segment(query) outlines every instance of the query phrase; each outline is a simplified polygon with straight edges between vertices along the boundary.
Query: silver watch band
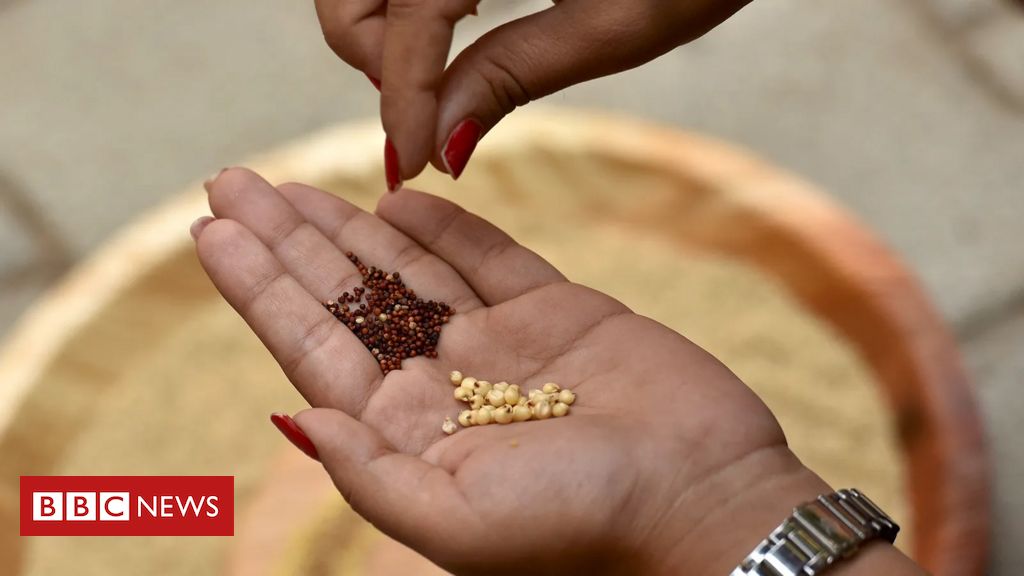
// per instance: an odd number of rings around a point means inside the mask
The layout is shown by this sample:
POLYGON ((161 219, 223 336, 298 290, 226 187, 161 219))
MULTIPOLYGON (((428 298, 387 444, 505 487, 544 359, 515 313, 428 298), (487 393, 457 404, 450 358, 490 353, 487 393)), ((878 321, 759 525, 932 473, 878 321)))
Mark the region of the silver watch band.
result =
POLYGON ((864 543, 877 537, 893 543, 900 527, 875 504, 855 488, 821 496, 794 509, 793 515, 776 528, 729 576, 814 576, 822 573, 838 560, 852 555, 864 543))

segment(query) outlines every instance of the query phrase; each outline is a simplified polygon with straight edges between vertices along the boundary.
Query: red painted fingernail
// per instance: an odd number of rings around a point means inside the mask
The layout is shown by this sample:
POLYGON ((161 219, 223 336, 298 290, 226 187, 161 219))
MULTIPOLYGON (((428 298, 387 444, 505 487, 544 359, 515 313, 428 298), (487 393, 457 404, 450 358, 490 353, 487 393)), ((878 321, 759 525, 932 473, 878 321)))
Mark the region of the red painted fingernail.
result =
POLYGON ((398 155, 396 150, 390 139, 386 139, 384 153, 386 181, 389 192, 394 192, 401 188, 403 181, 401 176, 398 155))
POLYGON ((381 81, 378 79, 368 74, 365 74, 367 78, 375 88, 379 91, 381 90, 381 81))
POLYGON ((467 119, 458 124, 449 137, 442 151, 442 156, 448 172, 454 179, 458 179, 466 166, 479 141, 482 131, 481 125, 473 119, 467 119))
POLYGON ((194 240, 197 240, 202 231, 210 222, 214 221, 214 218, 210 216, 202 216, 192 223, 189 230, 190 234, 194 240))
POLYGON ((272 422, 283 435, 295 446, 307 455, 315 460, 319 461, 320 459, 316 448, 307 435, 303 432, 289 415, 282 413, 273 413, 270 418, 272 422))

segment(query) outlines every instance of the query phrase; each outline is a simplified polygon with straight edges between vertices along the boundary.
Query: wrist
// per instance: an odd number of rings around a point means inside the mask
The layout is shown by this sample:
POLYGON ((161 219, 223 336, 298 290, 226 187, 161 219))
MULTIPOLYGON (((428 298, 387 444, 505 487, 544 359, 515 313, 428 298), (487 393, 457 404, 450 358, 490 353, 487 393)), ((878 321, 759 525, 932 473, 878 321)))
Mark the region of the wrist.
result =
MULTIPOLYGON (((691 518, 701 518, 695 523, 677 526, 666 534, 676 534, 676 540, 667 550, 659 574, 728 574, 799 506, 833 490, 827 483, 806 467, 784 445, 753 453, 700 485, 687 500, 704 509, 701 515, 686 514, 691 518)), ((917 566, 894 547, 882 540, 867 543, 851 557, 841 561, 828 571, 828 575, 843 576, 884 573, 902 576, 924 574, 917 566)))

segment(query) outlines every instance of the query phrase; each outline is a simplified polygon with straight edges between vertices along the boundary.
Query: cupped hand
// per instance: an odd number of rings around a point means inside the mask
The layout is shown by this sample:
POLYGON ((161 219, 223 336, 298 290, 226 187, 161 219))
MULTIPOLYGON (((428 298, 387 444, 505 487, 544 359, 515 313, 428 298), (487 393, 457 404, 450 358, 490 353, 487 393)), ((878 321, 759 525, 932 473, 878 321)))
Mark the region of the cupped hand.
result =
POLYGON ((341 493, 354 509, 383 531, 458 574, 551 573, 711 574, 728 572, 794 505, 828 489, 790 454, 777 422, 758 398, 723 365, 685 338, 606 295, 569 281, 548 263, 487 222, 442 199, 408 189, 383 197, 373 215, 329 194, 296 183, 274 187, 247 169, 230 169, 208 185, 214 221, 201 221, 194 230, 200 260, 215 285, 270 350, 292 383, 313 407, 294 416, 341 493), (422 298, 445 301, 458 310, 441 332, 437 359, 413 358, 385 377, 363 344, 320 304, 359 285, 361 277, 344 252, 353 251, 364 263, 400 274, 422 298), (454 399, 448 372, 455 369, 479 378, 520 384, 526 390, 553 380, 578 394, 570 414, 562 418, 465 428, 448 437, 441 430, 442 421, 465 407, 454 399))
POLYGON ((402 180, 416 176, 428 162, 456 177, 464 170, 478 138, 516 107, 580 82, 636 67, 708 32, 751 0, 621 0, 605 1, 563 0, 548 9, 495 27, 458 55, 447 67, 455 23, 476 11, 479 0, 316 0, 316 9, 327 42, 340 58, 369 76, 382 88, 381 117, 392 147, 388 159, 394 167, 388 185, 396 189, 402 180))

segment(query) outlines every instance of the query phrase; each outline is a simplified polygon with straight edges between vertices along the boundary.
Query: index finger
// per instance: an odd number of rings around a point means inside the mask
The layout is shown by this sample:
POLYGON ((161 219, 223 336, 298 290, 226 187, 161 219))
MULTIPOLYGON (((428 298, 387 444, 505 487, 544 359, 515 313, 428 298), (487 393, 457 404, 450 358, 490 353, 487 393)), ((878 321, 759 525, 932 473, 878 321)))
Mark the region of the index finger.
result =
POLYGON ((380 79, 384 39, 386 0, 315 0, 316 12, 327 44, 342 60, 375 79, 380 79))
POLYGON ((454 27, 457 21, 474 11, 478 0, 389 0, 387 7, 383 61, 381 112, 384 129, 397 152, 399 169, 403 178, 409 178, 419 173, 433 156, 435 131, 438 114, 437 92, 442 80, 452 41, 454 27))
POLYGON ((289 379, 312 406, 337 408, 353 415, 359 414, 383 378, 377 363, 356 336, 327 311, 320 302, 305 290, 253 233, 236 221, 219 219, 207 225, 197 238, 197 252, 202 265, 218 290, 253 330, 275 358, 289 379))

